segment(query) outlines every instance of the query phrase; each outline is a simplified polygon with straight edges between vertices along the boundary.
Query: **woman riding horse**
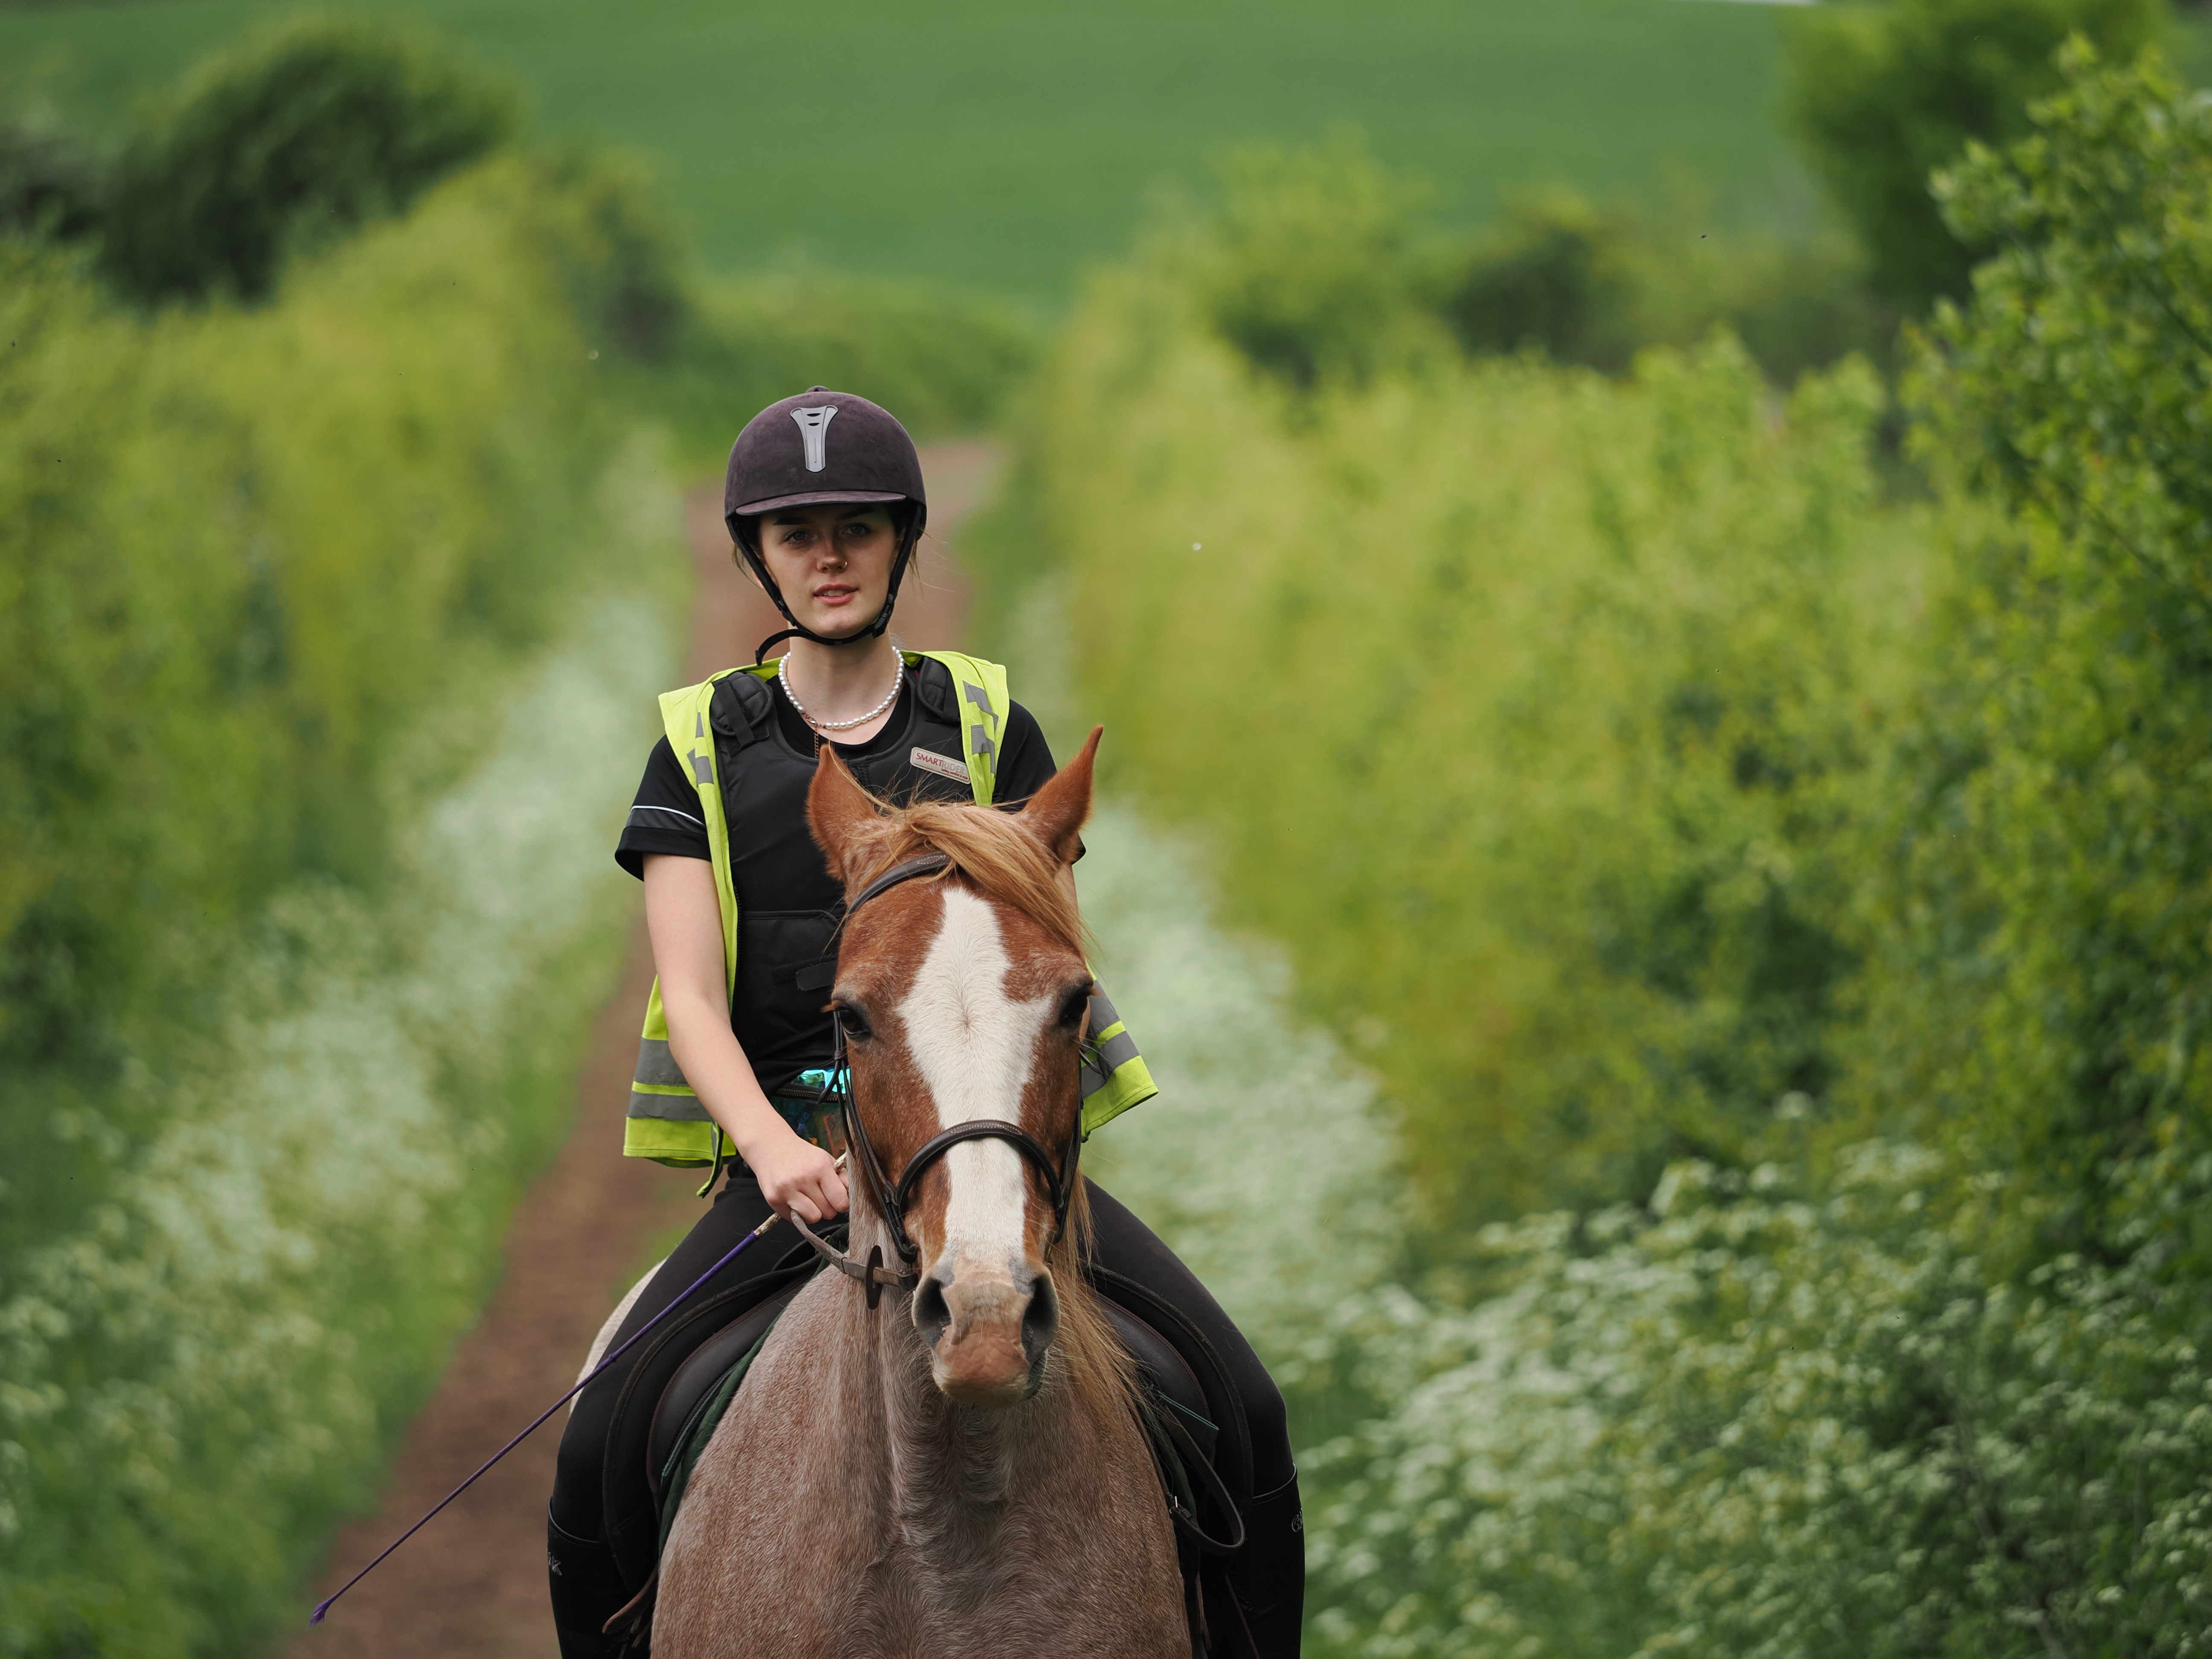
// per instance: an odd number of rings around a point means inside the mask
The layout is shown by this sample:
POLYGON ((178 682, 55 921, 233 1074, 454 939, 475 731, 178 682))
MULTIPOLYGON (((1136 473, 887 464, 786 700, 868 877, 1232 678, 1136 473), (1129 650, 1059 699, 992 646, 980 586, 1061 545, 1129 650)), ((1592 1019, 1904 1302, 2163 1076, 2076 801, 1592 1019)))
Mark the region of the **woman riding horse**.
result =
MULTIPOLYGON (((836 1034, 825 1005, 836 967, 835 929, 845 893, 810 832, 806 803, 824 744, 871 795, 896 803, 979 799, 1017 809, 1052 779, 1056 768, 1035 718, 1006 695, 1004 671, 952 653, 902 653, 888 629, 927 521, 920 457, 901 423, 867 400, 818 387, 771 405, 750 421, 733 446, 726 481, 726 522, 742 563, 791 625, 761 647, 790 641, 775 670, 738 670, 662 700, 668 734, 654 745, 616 855, 643 883, 657 982, 634 1089, 624 1152, 678 1164, 730 1164, 710 1210, 632 1298, 614 1334, 625 1340, 772 1212, 822 1224, 848 1209, 839 1124, 818 1108, 836 1034)), ((1250 1489, 1236 1494, 1246 1541, 1227 1568, 1243 1621, 1262 1656, 1297 1652, 1304 1591, 1303 1530, 1283 1402, 1261 1363, 1207 1291, 1132 1212, 1088 1182, 1091 1266, 1134 1283, 1175 1310, 1212 1358, 1239 1395, 1250 1441, 1250 1489)), ((562 1439, 550 1515, 549 1563, 555 1620, 564 1659, 617 1653, 621 1643, 602 1631, 633 1595, 608 1540, 608 1504, 650 1498, 607 1491, 605 1444, 633 1359, 617 1365, 580 1395, 562 1439)), ((1089 1031, 1104 1052, 1082 1118, 1085 1132, 1127 1102, 1127 1042, 1097 997, 1089 1031)), ((738 1255, 695 1301, 736 1289, 775 1266, 773 1250, 738 1255)))

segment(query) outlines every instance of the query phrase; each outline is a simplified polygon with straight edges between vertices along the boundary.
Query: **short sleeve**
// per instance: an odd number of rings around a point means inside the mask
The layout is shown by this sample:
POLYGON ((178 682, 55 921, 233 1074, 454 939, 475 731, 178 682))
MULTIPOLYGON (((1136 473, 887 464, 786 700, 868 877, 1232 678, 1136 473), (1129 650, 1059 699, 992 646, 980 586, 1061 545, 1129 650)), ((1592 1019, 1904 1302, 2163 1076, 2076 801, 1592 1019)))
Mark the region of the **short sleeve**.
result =
POLYGON ((994 804, 1008 807, 1017 807, 1036 793, 1054 774, 1056 768, 1047 741, 1036 718, 1018 702, 1011 703, 995 781, 994 804))
POLYGON ((649 854, 667 854, 711 860, 712 853, 697 793, 687 779, 665 735, 653 748, 615 853, 617 862, 634 877, 641 878, 644 857, 649 854))

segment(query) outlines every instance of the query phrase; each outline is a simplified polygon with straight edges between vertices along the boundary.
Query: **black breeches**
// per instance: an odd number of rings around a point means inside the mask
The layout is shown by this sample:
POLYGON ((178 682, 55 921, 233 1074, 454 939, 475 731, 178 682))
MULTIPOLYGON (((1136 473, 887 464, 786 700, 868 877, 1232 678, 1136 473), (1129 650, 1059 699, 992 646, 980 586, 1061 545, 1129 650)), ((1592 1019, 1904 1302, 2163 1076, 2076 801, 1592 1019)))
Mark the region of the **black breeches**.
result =
MULTIPOLYGON (((1242 1398, 1252 1452, 1251 1502, 1246 1512, 1248 1545, 1235 1559, 1231 1576, 1263 1655, 1295 1654, 1304 1589, 1303 1535, 1284 1403, 1263 1364, 1205 1286, 1133 1212, 1094 1182, 1088 1184, 1095 1261, 1153 1292, 1183 1315, 1206 1337, 1242 1398)), ((603 1533, 602 1472, 605 1442, 629 1362, 628 1357, 580 1394, 561 1441, 550 1514, 555 1527, 574 1540, 597 1540, 603 1533)), ((714 1203, 641 1293, 616 1334, 611 1350, 650 1320, 771 1212, 754 1176, 738 1165, 715 1195, 714 1203)), ((772 1232, 724 1268, 695 1301, 734 1287, 773 1268, 786 1243, 772 1232)))

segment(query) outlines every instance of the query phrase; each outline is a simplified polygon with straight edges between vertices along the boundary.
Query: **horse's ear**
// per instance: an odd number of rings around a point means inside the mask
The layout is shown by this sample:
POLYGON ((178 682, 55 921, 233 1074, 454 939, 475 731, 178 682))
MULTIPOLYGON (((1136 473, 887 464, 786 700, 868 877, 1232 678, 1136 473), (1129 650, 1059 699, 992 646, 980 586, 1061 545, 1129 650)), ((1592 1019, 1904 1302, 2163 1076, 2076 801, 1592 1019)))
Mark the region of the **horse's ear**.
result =
POLYGON ((1103 726, 1095 726, 1083 749, 1038 791, 1020 814, 1020 821, 1065 863, 1073 864, 1082 851, 1080 831, 1091 810, 1095 754, 1103 726))
POLYGON ((853 870, 864 860, 858 855, 882 823, 876 804, 853 777, 831 746, 824 744, 808 794, 807 814, 811 833, 823 851, 831 874, 841 882, 849 882, 853 870))

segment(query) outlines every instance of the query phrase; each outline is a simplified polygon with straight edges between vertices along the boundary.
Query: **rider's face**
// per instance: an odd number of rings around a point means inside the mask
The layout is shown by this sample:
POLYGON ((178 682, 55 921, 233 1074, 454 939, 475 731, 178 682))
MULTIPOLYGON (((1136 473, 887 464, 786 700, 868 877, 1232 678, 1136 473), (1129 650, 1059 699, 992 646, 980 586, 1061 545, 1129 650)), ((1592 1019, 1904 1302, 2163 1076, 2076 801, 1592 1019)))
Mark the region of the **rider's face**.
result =
POLYGON ((797 621, 814 633, 835 639, 849 635, 874 622, 885 599, 897 538, 889 509, 882 506, 829 504, 783 509, 764 515, 758 527, 763 559, 797 621))

